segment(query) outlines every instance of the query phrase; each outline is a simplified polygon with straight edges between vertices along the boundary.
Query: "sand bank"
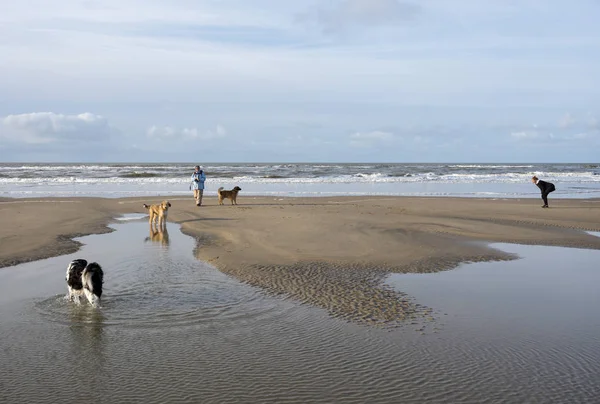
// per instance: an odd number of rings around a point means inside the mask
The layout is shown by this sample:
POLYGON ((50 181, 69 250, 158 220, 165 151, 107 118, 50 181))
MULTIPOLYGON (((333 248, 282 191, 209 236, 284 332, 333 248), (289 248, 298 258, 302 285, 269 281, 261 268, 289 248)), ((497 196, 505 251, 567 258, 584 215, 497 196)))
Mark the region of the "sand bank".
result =
MULTIPOLYGON (((387 298, 388 292, 374 287, 386 272, 431 272, 452 268, 461 262, 512 259, 510 255, 487 247, 485 242, 502 242, 600 249, 600 239, 582 231, 600 231, 600 200, 551 200, 551 209, 541 209, 538 199, 511 200, 385 197, 293 198, 245 197, 241 194, 238 206, 218 206, 215 198, 206 200, 206 205, 198 209, 191 198, 173 198, 168 221, 181 224, 183 232, 198 239, 195 255, 236 278, 274 293, 283 293, 305 302, 315 304, 343 317, 361 318, 367 321, 387 321, 404 317, 406 302, 387 298)), ((49 199, 6 199, 0 201, 0 267, 76 251, 78 244, 70 239, 79 235, 111 231, 105 226, 121 213, 145 212, 140 204, 158 202, 160 198, 143 199, 137 198, 115 199, 85 198, 49 199)))

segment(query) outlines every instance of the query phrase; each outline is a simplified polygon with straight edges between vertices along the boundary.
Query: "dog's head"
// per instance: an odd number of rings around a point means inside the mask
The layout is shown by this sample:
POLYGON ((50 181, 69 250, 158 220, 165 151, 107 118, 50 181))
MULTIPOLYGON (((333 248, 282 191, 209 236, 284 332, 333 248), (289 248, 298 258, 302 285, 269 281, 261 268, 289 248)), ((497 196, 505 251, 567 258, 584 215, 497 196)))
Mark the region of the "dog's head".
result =
POLYGON ((234 191, 238 192, 242 190, 239 186, 235 186, 233 189, 233 191, 234 191))
POLYGON ((67 282, 71 281, 75 282, 79 281, 80 277, 84 270, 87 265, 87 261, 84 259, 76 259, 71 261, 67 269, 66 278, 67 282))
POLYGON ((163 201, 161 204, 162 209, 166 211, 170 206, 171 208, 171 206, 170 202, 166 201, 163 201))

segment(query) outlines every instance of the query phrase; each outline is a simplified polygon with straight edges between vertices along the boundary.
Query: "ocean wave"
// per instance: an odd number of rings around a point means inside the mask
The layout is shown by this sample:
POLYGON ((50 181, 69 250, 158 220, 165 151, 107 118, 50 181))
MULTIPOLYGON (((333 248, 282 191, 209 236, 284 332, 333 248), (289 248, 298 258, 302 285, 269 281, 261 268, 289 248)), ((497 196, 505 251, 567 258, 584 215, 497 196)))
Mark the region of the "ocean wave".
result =
POLYGON ((363 173, 358 173, 353 175, 356 177, 364 179, 369 179, 376 180, 380 178, 384 178, 389 176, 388 175, 380 173, 367 174, 363 173))
POLYGON ((124 178, 148 178, 157 177, 161 176, 161 174, 148 172, 130 172, 128 173, 120 174, 119 177, 124 178))
MULTIPOLYGON (((406 173, 399 175, 387 175, 382 173, 326 176, 310 177, 290 177, 278 174, 258 175, 243 175, 230 177, 208 176, 207 184, 218 182, 261 183, 398 183, 416 183, 420 182, 443 183, 527 183, 534 174, 546 180, 559 182, 584 183, 588 182, 595 183, 600 182, 600 174, 592 172, 574 173, 539 172, 494 174, 490 173, 474 174, 459 173, 447 174, 429 172, 412 174, 406 173)), ((168 176, 146 172, 139 173, 127 173, 115 176, 101 177, 68 176, 52 177, 37 176, 25 178, 13 177, 0 177, 0 184, 32 184, 55 183, 81 183, 94 184, 103 183, 107 184, 114 183, 129 184, 146 183, 155 183, 186 184, 190 181, 188 176, 168 176)))
MULTIPOLYGON (((463 163, 456 164, 444 163, 435 164, 367 163, 255 163, 247 164, 239 163, 203 164, 208 176, 207 185, 217 184, 228 185, 256 184, 262 188, 274 187, 280 184, 295 186, 318 186, 322 184, 339 184, 349 188, 354 184, 358 187, 372 184, 390 188, 387 184, 521 184, 530 185, 530 179, 534 175, 555 183, 588 184, 600 184, 600 165, 595 163, 575 164, 489 164, 463 163)), ((76 189, 80 183, 83 188, 88 186, 103 185, 107 188, 136 189, 150 185, 159 188, 180 188, 187 190, 192 163, 119 163, 110 164, 90 163, 72 164, 0 163, 0 184, 9 192, 17 188, 34 188, 47 186, 59 190, 61 186, 76 189)))
POLYGON ((482 169, 490 168, 494 169, 503 168, 532 168, 535 166, 531 165, 487 165, 467 164, 458 164, 454 165, 450 165, 447 167, 456 168, 484 168, 482 169))
MULTIPOLYGON (((4 170, 25 171, 65 171, 76 170, 83 171, 81 170, 96 171, 106 171, 115 170, 118 166, 104 165, 35 165, 21 165, 19 166, 0 166, 0 170, 4 170)), ((130 169, 141 168, 143 167, 129 166, 123 166, 120 168, 128 168, 130 169)))

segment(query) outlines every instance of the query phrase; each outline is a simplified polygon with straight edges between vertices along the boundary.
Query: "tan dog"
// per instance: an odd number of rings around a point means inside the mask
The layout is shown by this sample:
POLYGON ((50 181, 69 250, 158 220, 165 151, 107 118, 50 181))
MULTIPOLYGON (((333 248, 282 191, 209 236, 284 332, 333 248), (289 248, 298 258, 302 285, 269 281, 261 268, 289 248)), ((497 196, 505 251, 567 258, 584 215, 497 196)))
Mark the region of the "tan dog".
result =
POLYGON ((224 190, 223 186, 218 189, 218 193, 219 205, 223 205, 223 200, 226 199, 230 199, 232 205, 237 205, 237 197, 238 193, 242 190, 239 186, 235 186, 232 190, 224 190))
POLYGON ((157 226, 161 228, 166 227, 166 223, 168 212, 168 210, 171 205, 169 201, 164 201, 159 204, 155 205, 151 205, 143 204, 144 208, 148 209, 149 215, 149 220, 150 226, 153 226, 153 223, 156 222, 157 226))

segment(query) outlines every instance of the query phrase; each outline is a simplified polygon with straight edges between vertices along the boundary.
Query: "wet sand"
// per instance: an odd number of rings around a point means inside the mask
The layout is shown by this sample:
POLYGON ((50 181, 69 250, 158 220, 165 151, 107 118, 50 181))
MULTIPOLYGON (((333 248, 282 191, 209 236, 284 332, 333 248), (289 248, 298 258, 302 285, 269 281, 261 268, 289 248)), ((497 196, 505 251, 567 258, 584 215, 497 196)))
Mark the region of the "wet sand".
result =
MULTIPOLYGON (((511 245, 493 245, 520 256, 522 260, 461 265, 457 270, 426 274, 392 274, 383 279, 391 287, 444 314, 423 331, 421 324, 383 330, 341 321, 314 307, 266 294, 231 277, 196 259, 196 240, 181 233, 178 225, 168 224, 168 240, 151 237, 144 219, 112 223, 115 232, 76 239, 84 245, 77 253, 28 263, 0 270, 0 403, 53 403, 60 402, 229 403, 250 402, 273 403, 397 403, 492 403, 559 402, 596 403, 600 392, 597 377, 600 371, 600 318, 596 288, 600 277, 597 268, 600 251, 511 245), (101 261, 105 270, 105 285, 101 309, 65 301, 64 267, 71 259, 82 258, 101 261)), ((355 273, 350 269, 330 272, 333 279, 350 279, 338 274, 355 273)), ((339 292, 331 287, 326 294, 336 296, 339 292)))
MULTIPOLYGON (((514 255, 489 248, 485 242, 497 242, 600 249, 600 239, 582 231, 600 231, 600 200, 551 200, 551 209, 541 209, 538 199, 506 200, 444 198, 366 197, 308 198, 245 197, 241 193, 238 206, 218 206, 216 198, 206 198, 204 207, 195 207, 192 198, 170 198, 169 221, 180 224, 183 232, 196 238, 195 256, 244 282, 276 294, 284 294, 304 302, 326 308, 334 315, 375 324, 410 318, 415 312, 393 293, 380 287, 381 279, 389 272, 434 272, 452 268, 463 262, 470 262, 514 259, 514 255)), ((4 224, 0 234, 0 267, 73 252, 80 247, 71 237, 109 231, 107 224, 120 214, 146 212, 140 204, 160 202, 160 197, 147 199, 136 198, 116 199, 87 198, 7 199, 0 201, 0 221, 4 224)), ((419 312, 428 316, 427 308, 419 312)))

